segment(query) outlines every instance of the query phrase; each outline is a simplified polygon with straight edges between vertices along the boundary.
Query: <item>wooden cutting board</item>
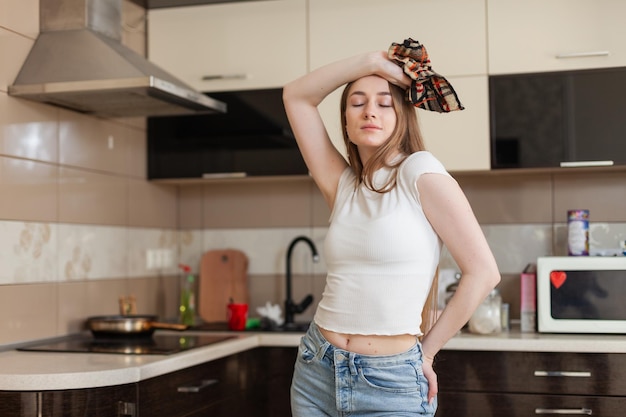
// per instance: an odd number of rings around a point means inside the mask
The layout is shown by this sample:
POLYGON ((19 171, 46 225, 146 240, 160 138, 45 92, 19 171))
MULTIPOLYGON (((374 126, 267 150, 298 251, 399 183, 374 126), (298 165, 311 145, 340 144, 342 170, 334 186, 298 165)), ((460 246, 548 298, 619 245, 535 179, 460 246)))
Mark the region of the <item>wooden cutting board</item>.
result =
POLYGON ((198 306, 199 315, 206 322, 227 322, 227 306, 231 299, 236 303, 249 303, 248 282, 248 259, 244 252, 233 249, 208 250, 202 257, 200 267, 198 306))

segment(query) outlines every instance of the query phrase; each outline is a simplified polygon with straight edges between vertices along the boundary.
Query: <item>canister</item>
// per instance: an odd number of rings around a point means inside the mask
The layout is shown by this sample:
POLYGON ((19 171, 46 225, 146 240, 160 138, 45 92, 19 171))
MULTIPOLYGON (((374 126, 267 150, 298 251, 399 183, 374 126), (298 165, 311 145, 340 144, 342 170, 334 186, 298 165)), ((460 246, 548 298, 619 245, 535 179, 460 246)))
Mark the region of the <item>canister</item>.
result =
POLYGON ((472 315, 469 321, 469 328, 470 332, 478 334, 485 334, 498 333, 502 330, 501 313, 502 298, 498 289, 494 289, 477 308, 472 315))
POLYGON ((567 214, 568 218, 568 255, 573 256, 589 256, 589 210, 583 209, 577 209, 575 210, 568 210, 567 214))

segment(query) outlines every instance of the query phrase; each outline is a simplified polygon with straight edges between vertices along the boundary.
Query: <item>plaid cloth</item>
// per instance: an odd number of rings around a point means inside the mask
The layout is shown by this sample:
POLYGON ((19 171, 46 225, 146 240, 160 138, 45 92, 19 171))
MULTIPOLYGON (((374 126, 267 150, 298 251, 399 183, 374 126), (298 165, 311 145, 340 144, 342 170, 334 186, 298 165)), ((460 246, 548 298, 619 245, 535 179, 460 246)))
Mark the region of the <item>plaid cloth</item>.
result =
POLYGON ((388 57, 404 69, 404 72, 413 80, 411 86, 407 91, 407 100, 412 103, 417 107, 427 110, 439 112, 447 112, 464 109, 458 98, 457 94, 449 82, 442 76, 432 71, 431 65, 426 48, 417 41, 408 38, 401 44, 393 42, 388 51, 388 57))

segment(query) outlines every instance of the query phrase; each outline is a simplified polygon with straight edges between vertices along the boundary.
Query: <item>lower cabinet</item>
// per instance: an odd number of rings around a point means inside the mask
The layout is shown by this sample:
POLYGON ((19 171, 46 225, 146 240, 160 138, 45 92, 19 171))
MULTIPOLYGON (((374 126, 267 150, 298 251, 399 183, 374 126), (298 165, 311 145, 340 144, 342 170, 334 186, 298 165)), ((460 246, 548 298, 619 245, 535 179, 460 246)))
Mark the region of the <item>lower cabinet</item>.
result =
POLYGON ((160 415, 173 417, 192 416, 201 413, 206 413, 207 409, 217 407, 219 403, 227 401, 231 396, 238 396, 240 366, 237 354, 142 381, 138 385, 138 392, 139 416, 155 416, 160 415))
POLYGON ((136 384, 126 384, 124 385, 84 389, 25 392, 14 392, 0 391, 0 416, 5 417, 82 417, 86 416, 95 417, 137 417, 137 391, 136 384))
POLYGON ((434 367, 438 375, 439 388, 437 417, 470 417, 505 416, 509 417, 537 415, 600 415, 606 417, 623 416, 626 408, 626 354, 574 353, 539 352, 463 351, 443 350, 438 355, 434 367))
POLYGON ((291 347, 261 347, 135 383, 116 386, 69 390, 20 392, 0 391, 0 417, 159 417, 291 417, 289 392, 297 348, 291 347))
POLYGON ((289 391, 297 349, 292 347, 262 347, 143 381, 139 383, 139 416, 197 417, 201 416, 222 417, 290 417, 289 391))

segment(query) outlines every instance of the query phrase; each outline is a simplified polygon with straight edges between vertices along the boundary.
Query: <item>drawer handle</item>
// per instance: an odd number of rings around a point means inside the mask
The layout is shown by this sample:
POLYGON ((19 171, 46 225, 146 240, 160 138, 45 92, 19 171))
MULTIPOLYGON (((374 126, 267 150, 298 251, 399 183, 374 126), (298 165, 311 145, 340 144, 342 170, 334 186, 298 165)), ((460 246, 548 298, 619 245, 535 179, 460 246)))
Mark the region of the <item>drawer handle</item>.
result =
POLYGON ((534 371, 534 376, 543 377, 591 377, 591 372, 585 371, 534 371))
POLYGON ((206 75, 202 77, 203 82, 204 81, 223 80, 243 80, 248 78, 247 74, 243 73, 237 73, 233 74, 222 74, 206 75))
POLYGON ((193 385, 180 386, 177 388, 177 392, 182 393, 197 393, 206 388, 213 385, 217 384, 219 381, 216 379, 211 379, 207 380, 202 380, 199 384, 193 385))
POLYGON ((581 58, 588 57, 592 57, 609 56, 609 51, 589 51, 587 52, 581 52, 561 54, 557 54, 556 57, 558 59, 581 58))
POLYGON ((581 167, 592 167, 613 166, 615 161, 609 160, 600 160, 598 161, 578 161, 564 162, 560 162, 560 167, 566 168, 567 167, 574 167, 572 168, 581 167))
POLYGON ((217 173, 203 173, 202 176, 203 179, 215 179, 236 178, 243 178, 247 177, 247 173, 245 172, 221 172, 217 173))
POLYGON ((543 414, 543 415, 547 414, 568 415, 592 415, 592 409, 583 408, 577 409, 555 409, 535 408, 535 414, 543 414))

